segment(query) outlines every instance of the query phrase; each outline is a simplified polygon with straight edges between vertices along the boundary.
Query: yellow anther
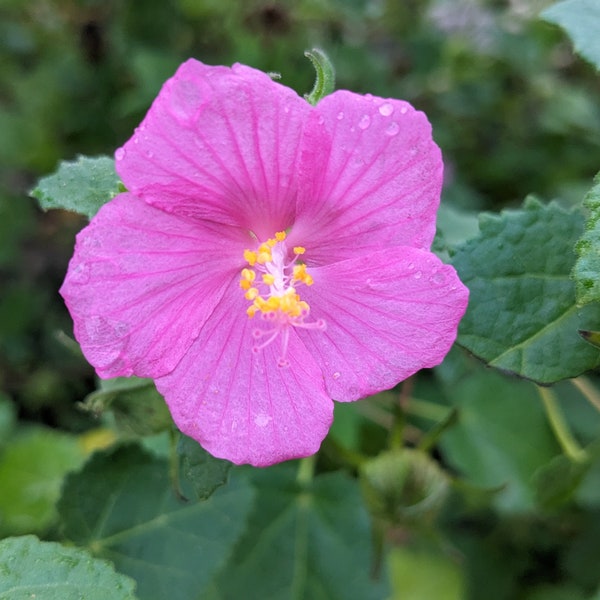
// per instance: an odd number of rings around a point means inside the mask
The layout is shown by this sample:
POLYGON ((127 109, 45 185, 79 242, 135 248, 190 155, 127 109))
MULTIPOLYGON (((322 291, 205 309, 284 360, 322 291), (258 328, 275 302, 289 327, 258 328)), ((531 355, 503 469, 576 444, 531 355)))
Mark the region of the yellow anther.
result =
POLYGON ((272 257, 270 253, 271 252, 259 252, 258 256, 257 261, 260 264, 265 264, 272 261, 272 257))
POLYGON ((286 249, 278 245, 288 238, 284 230, 275 233, 273 237, 260 244, 256 250, 244 250, 244 257, 250 267, 256 268, 242 268, 239 285, 244 292, 244 296, 251 304, 246 311, 249 318, 253 317, 258 313, 268 316, 276 316, 283 324, 287 318, 293 323, 297 319, 302 320, 309 313, 309 304, 301 299, 295 288, 299 284, 312 285, 313 279, 307 272, 307 267, 303 264, 297 264, 297 258, 305 253, 305 247, 297 246, 293 248, 294 256, 287 256, 286 249))
POLYGON ((250 266, 254 266, 256 264, 257 260, 257 253, 246 249, 243 254, 244 258, 249 264, 250 266))
POLYGON ((311 275, 306 272, 306 267, 303 263, 302 265, 295 265, 293 269, 293 279, 301 282, 308 286, 313 285, 314 281, 311 275))
POLYGON ((255 280, 256 274, 252 269, 243 268, 241 274, 242 278, 247 281, 252 282, 255 280))

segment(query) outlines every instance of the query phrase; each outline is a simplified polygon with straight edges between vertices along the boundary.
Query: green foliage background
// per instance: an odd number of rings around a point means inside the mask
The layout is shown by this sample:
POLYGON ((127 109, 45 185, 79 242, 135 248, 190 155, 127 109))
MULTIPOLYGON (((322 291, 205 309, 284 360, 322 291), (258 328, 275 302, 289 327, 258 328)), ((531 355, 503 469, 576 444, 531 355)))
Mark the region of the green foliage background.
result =
MULTIPOLYGON (((399 598, 406 600, 600 599, 600 419, 599 352, 576 335, 579 327, 593 336, 600 329, 597 285, 581 286, 597 274, 597 215, 586 226, 582 200, 600 166, 600 77, 594 66, 577 57, 565 32, 538 17, 551 0, 107 0, 4 0, 0 6, 0 539, 0 600, 18 598, 17 585, 40 598, 258 598, 399 598), (456 347, 436 372, 423 373, 394 390, 356 404, 337 406, 335 424, 315 465, 292 463, 263 470, 232 468, 207 456, 191 441, 164 431, 164 407, 148 381, 114 382, 100 387, 71 337, 71 321, 57 293, 84 216, 64 211, 42 212, 26 193, 65 159, 86 163, 77 156, 109 155, 130 136, 163 83, 190 55, 210 64, 241 62, 282 75, 281 82, 304 94, 312 88, 314 72, 303 51, 314 46, 325 50, 337 69, 337 88, 407 99, 428 114, 447 168, 436 248, 453 262, 473 295, 456 347), (17 563, 28 560, 44 567, 33 580, 17 563), (57 571, 65 588, 51 592, 57 571), (500 213, 480 219, 480 211, 500 213)), ((598 14, 592 0, 566 0, 546 14, 549 20, 575 29, 575 46, 592 63, 599 64, 596 40, 576 28, 598 14)), ((85 197, 88 216, 117 190, 103 160, 95 164, 101 195, 85 197)), ((61 185, 78 182, 78 171, 63 166, 60 179, 43 185, 41 205, 50 209, 61 185)), ((588 194, 585 208, 597 210, 597 189, 588 194)))

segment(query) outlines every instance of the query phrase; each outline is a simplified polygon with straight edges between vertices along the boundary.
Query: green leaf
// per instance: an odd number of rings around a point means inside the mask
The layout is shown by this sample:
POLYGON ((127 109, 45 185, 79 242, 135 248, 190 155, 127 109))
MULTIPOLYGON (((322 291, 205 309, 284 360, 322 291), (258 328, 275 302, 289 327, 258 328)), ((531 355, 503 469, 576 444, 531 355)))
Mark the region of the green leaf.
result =
POLYGON ((98 415, 108 410, 113 414, 117 428, 124 433, 145 436, 152 435, 171 428, 173 424, 167 405, 151 379, 143 379, 135 377, 100 380, 100 389, 88 395, 85 399, 83 405, 84 409, 98 415))
POLYGON ((585 223, 585 232, 575 245, 575 250, 578 257, 572 272, 573 279, 575 280, 577 301, 578 305, 583 305, 595 301, 600 301, 600 173, 594 180, 595 184, 585 197, 582 205, 590 211, 585 223))
POLYGON ((466 596, 464 576, 458 562, 438 552, 398 547, 392 549, 389 556, 392 585, 395 593, 393 597, 398 599, 415 600, 463 600, 466 596))
POLYGON ((372 564, 370 523, 361 499, 357 482, 341 473, 319 475, 305 489, 296 482, 295 472, 290 465, 282 465, 263 470, 252 470, 251 478, 258 491, 257 501, 246 533, 240 541, 227 567, 219 577, 209 598, 243 598, 247 600, 256 600, 288 598, 295 600, 346 600, 353 597, 363 600, 386 598, 387 582, 382 574, 378 580, 369 575, 372 564))
POLYGON ((180 433, 177 451, 181 460, 181 474, 193 489, 198 499, 206 499, 218 488, 226 483, 232 463, 214 457, 207 452, 194 440, 180 433))
POLYGON ((598 35, 600 28, 600 3, 596 0, 565 0, 555 4, 541 13, 543 19, 561 26, 566 31, 573 42, 576 52, 600 69, 600 39, 598 35))
POLYGON ((479 371, 462 381, 447 388, 446 393, 452 404, 458 408, 458 419, 456 425, 445 433, 440 440, 440 446, 446 461, 473 484, 486 488, 504 486, 493 498, 493 503, 501 510, 522 512, 535 509, 536 486, 533 478, 538 470, 561 453, 548 425, 543 407, 534 385, 528 382, 509 378, 492 371, 479 371))
POLYGON ((42 209, 62 209, 78 213, 90 218, 94 216, 102 206, 124 189, 115 171, 113 158, 102 156, 94 158, 79 156, 76 161, 62 161, 58 169, 54 174, 41 178, 30 194, 37 199, 42 209))
POLYGON ((63 479, 67 472, 78 468, 84 460, 84 450, 75 437, 48 429, 36 428, 11 439, 11 442, 0 455, 0 535, 12 535, 43 531, 53 523, 56 517, 55 504, 59 497, 63 479))
POLYGON ((116 572, 109 562, 92 558, 85 550, 65 547, 55 542, 43 542, 34 536, 25 536, 0 540, 0 600, 133 600, 137 597, 134 593, 135 583, 129 578, 116 572))
POLYGON ((600 305, 590 304, 580 308, 576 305, 574 284, 570 277, 575 258, 573 247, 582 230, 584 216, 576 211, 568 212, 554 203, 545 206, 530 198, 521 210, 504 211, 501 215, 482 215, 480 223, 480 235, 459 248, 453 260, 461 279, 470 290, 469 306, 459 328, 458 343, 491 366, 542 383, 549 383, 575 376, 600 365, 600 351, 584 341, 578 333, 579 329, 591 328, 600 322, 600 305))
POLYGON ((564 455, 559 455, 537 472, 534 477, 536 499, 539 505, 547 509, 555 509, 569 502, 577 490, 581 482, 587 473, 590 466, 588 462, 577 462, 564 455))
POLYGON ((252 491, 242 478, 237 478, 203 502, 184 502, 178 499, 171 484, 167 461, 151 456, 134 445, 93 456, 82 471, 67 478, 59 504, 65 535, 74 542, 89 549, 93 554, 112 560, 118 569, 137 580, 140 597, 146 600, 187 600, 200 597, 219 568, 223 565, 244 528, 252 502, 252 491))
POLYGON ((335 71, 333 65, 327 56, 322 50, 316 48, 305 52, 305 56, 311 61, 316 72, 316 78, 314 86, 310 93, 305 95, 305 99, 314 106, 323 98, 333 92, 335 87, 335 71))

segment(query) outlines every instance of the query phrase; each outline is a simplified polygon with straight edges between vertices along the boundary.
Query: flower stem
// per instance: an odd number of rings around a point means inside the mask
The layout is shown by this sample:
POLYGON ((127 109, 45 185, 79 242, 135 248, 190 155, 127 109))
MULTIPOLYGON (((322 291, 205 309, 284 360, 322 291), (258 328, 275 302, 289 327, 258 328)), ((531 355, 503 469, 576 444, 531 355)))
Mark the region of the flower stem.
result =
POLYGON ((307 457, 300 460, 299 465, 298 471, 296 479, 298 484, 302 487, 308 487, 312 481, 314 477, 314 473, 316 461, 316 454, 311 456, 307 457))
POLYGON ((574 379, 570 380, 571 382, 588 401, 600 412, 600 394, 596 388, 592 384, 590 380, 587 377, 581 376, 574 379))
POLYGON ((176 496, 180 501, 187 502, 188 500, 181 488, 180 477, 180 458, 177 452, 177 440, 178 436, 174 428, 169 431, 170 444, 169 474, 173 490, 176 496))
POLYGON ((564 452, 569 458, 575 462, 584 462, 588 457, 584 449, 581 448, 573 436, 567 424, 557 401, 555 394, 548 388, 536 386, 543 403, 549 423, 558 441, 564 452))

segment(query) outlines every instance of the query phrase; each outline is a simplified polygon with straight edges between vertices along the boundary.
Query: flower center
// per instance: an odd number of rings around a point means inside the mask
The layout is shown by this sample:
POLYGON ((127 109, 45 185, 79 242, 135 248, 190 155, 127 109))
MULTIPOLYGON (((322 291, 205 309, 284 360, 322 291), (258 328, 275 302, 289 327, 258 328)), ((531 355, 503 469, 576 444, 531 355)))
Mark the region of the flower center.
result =
POLYGON ((244 297, 252 303, 247 310, 248 317, 252 318, 258 314, 268 327, 264 329, 254 329, 252 334, 256 341, 263 340, 252 348, 254 352, 259 352, 281 335, 281 355, 278 361, 279 366, 288 366, 287 353, 290 326, 311 329, 324 330, 325 322, 321 319, 311 322, 305 321, 311 311, 308 303, 302 300, 296 290, 299 285, 313 285, 313 279, 299 259, 305 253, 305 248, 299 246, 294 247, 291 259, 286 244, 286 232, 277 232, 274 237, 261 244, 256 251, 244 250, 244 258, 249 266, 241 271, 240 287, 245 291, 244 297))

